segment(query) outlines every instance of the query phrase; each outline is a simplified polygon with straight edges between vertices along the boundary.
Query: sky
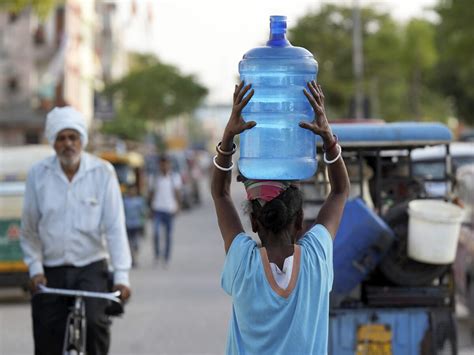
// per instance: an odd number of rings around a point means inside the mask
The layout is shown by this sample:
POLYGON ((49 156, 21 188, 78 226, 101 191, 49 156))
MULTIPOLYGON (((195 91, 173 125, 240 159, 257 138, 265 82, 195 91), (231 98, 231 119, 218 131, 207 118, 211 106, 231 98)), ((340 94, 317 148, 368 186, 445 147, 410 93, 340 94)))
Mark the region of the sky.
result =
MULTIPOLYGON (((244 54, 254 47, 264 45, 269 35, 269 15, 286 15, 289 29, 295 25, 299 17, 312 10, 316 10, 324 3, 333 3, 351 5, 355 0, 179 0, 135 0, 136 16, 130 17, 132 0, 122 0, 120 9, 126 31, 124 38, 125 45, 128 49, 141 52, 150 52, 156 54, 163 62, 177 66, 183 74, 192 74, 210 91, 206 101, 210 104, 227 104, 231 101, 234 85, 238 80, 238 64, 244 54)), ((437 0, 359 0, 360 5, 371 5, 391 13, 396 20, 405 21, 412 17, 434 18, 433 12, 426 9, 436 4, 437 0)))

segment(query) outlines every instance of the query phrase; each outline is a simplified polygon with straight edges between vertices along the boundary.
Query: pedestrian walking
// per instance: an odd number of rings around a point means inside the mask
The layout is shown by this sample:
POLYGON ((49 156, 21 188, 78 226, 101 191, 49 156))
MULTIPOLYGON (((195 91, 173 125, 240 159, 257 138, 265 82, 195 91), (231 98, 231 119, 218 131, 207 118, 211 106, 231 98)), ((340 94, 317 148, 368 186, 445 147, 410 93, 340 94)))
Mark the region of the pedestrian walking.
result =
POLYGON ((294 182, 249 180, 242 177, 247 194, 251 225, 261 242, 261 248, 245 233, 230 194, 232 155, 237 150, 233 141, 235 136, 255 126, 255 122, 245 122, 240 114, 254 94, 251 85, 244 86, 242 82, 235 88, 232 112, 223 134, 222 141, 217 145, 211 189, 220 230, 223 238, 226 255, 221 282, 223 289, 232 297, 233 309, 228 334, 226 353, 231 354, 326 354, 328 345, 329 297, 333 280, 332 257, 332 239, 336 234, 349 192, 350 184, 337 139, 332 133, 325 114, 323 93, 320 86, 311 81, 304 92, 315 113, 314 121, 310 122, 300 122, 300 126, 320 136, 323 140, 324 159, 328 168, 331 190, 312 227, 303 233, 303 195, 294 182))
POLYGON ((173 225, 175 216, 178 212, 180 207, 180 197, 182 185, 182 181, 180 175, 172 170, 170 158, 163 154, 159 160, 159 171, 154 181, 150 195, 151 199, 151 207, 153 215, 154 235, 154 240, 155 262, 162 260, 165 267, 168 265, 171 255, 172 239, 173 225), (165 233, 165 246, 163 254, 160 248, 160 229, 163 225, 165 233))
POLYGON ((127 186, 127 188, 123 198, 127 233, 132 257, 132 267, 137 266, 137 260, 139 249, 139 239, 143 237, 145 221, 145 217, 147 213, 146 208, 145 200, 142 196, 138 195, 137 187, 134 185, 127 186))
MULTIPOLYGON (((111 164, 83 151, 87 144, 88 138, 84 117, 72 107, 53 108, 47 116, 45 133, 56 154, 39 162, 32 167, 27 176, 20 241, 31 279, 32 292, 36 292, 39 283, 54 288, 63 288, 102 292, 108 292, 108 259, 113 270, 114 290, 120 290, 122 301, 130 297, 129 278, 128 274, 131 262, 130 252, 126 233, 122 198, 116 174, 111 164)), ((32 299, 32 311, 35 354, 53 355, 62 353, 66 322, 70 305, 68 300, 61 296, 39 295, 32 299)), ((86 352, 90 355, 102 355, 108 353, 110 341, 110 320, 105 313, 106 301, 86 298, 87 336, 86 352)))

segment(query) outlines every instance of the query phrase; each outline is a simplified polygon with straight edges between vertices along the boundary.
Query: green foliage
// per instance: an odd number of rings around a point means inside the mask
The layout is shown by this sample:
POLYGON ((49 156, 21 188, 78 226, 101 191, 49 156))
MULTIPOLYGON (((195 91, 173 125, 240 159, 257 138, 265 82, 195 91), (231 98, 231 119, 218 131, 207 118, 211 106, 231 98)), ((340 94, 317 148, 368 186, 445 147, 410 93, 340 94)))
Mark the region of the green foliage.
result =
POLYGON ((468 123, 474 124, 474 62, 473 58, 474 48, 474 23, 472 14, 474 13, 474 2, 470 0, 453 0, 449 1, 440 1, 437 11, 441 19, 441 23, 437 28, 436 38, 440 60, 436 68, 437 75, 435 81, 438 85, 440 91, 451 98, 455 105, 457 117, 468 123))
POLYGON ((163 121, 184 113, 190 113, 197 108, 207 93, 207 89, 199 84, 192 75, 182 75, 176 67, 159 62, 156 58, 148 55, 134 55, 131 59, 131 69, 130 73, 118 81, 109 85, 105 89, 105 93, 117 98, 119 112, 117 121, 107 125, 110 130, 116 125, 118 130, 124 128, 123 133, 127 133, 127 127, 135 127, 137 132, 145 127, 144 122, 156 122, 163 121), (134 123, 126 123, 126 121, 134 121, 134 123))
POLYGON ((406 67, 410 69, 415 68, 418 70, 428 70, 432 68, 437 61, 438 56, 435 44, 435 28, 433 24, 425 20, 417 19, 413 19, 408 24, 405 30, 405 45, 404 58, 406 67))
POLYGON ((329 112, 338 116, 344 115, 347 110, 350 97, 346 94, 351 91, 353 87, 352 77, 351 50, 352 46, 351 27, 351 23, 347 21, 349 9, 340 7, 333 5, 327 5, 322 7, 319 13, 306 15, 299 20, 297 26, 290 30, 289 38, 293 45, 304 47, 313 53, 319 65, 319 81, 323 83, 327 99, 329 112))
MULTIPOLYGON (((433 24, 427 21, 419 19, 412 19, 405 28, 402 58, 403 66, 405 71, 404 75, 407 79, 408 86, 406 99, 409 112, 415 117, 419 118, 422 116, 421 111, 426 115, 427 111, 432 107, 432 103, 429 97, 436 97, 433 88, 429 88, 428 78, 438 59, 438 55, 435 43, 435 29, 433 24)), ((437 99, 441 99, 438 95, 437 99)))
MULTIPOLYGON (((430 72, 436 63, 437 55, 434 39, 434 28, 430 23, 420 20, 415 20, 409 23, 406 28, 393 20, 389 14, 379 12, 371 8, 361 8, 364 63, 364 93, 370 100, 372 116, 386 120, 425 119, 441 120, 447 116, 448 110, 447 100, 441 99, 429 86, 430 72), (430 100, 434 97, 439 100, 436 111, 432 110, 432 104, 430 100)), ((314 54, 319 64, 318 81, 322 83, 326 94, 328 110, 331 117, 344 117, 348 115, 350 102, 354 95, 354 80, 352 58, 352 23, 353 11, 351 7, 329 4, 321 7, 320 12, 308 14, 299 20, 296 26, 290 30, 290 40, 293 45, 305 47, 314 54)))
POLYGON ((117 115, 113 121, 105 122, 104 123, 101 128, 101 132, 112 135, 116 136, 122 139, 129 139, 137 141, 141 140, 143 136, 147 133, 147 122, 143 120, 130 119, 130 117, 125 110, 121 110, 117 115))
POLYGON ((63 4, 65 0, 0 0, 0 10, 5 11, 9 11, 13 13, 19 13, 27 8, 31 8, 41 19, 45 19, 50 13, 56 5, 63 4))

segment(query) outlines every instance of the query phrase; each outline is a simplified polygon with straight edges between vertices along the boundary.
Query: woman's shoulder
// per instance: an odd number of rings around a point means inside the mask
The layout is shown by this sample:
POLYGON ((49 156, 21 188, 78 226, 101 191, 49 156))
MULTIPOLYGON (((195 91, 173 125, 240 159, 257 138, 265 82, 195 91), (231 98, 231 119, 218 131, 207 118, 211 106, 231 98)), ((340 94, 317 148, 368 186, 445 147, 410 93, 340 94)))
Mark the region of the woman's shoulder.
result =
POLYGON ((309 229, 297 243, 305 249, 323 250, 324 256, 332 252, 332 246, 333 240, 329 232, 325 226, 321 224, 316 224, 309 229))
POLYGON ((246 249, 257 248, 257 244, 256 241, 251 238, 251 236, 246 233, 247 232, 242 231, 235 236, 228 251, 228 255, 232 250, 232 252, 236 252, 241 250, 242 249, 246 249))
POLYGON ((326 237, 332 240, 331 236, 327 228, 322 224, 315 224, 304 234, 303 238, 304 237, 308 235, 312 235, 320 237, 326 237))

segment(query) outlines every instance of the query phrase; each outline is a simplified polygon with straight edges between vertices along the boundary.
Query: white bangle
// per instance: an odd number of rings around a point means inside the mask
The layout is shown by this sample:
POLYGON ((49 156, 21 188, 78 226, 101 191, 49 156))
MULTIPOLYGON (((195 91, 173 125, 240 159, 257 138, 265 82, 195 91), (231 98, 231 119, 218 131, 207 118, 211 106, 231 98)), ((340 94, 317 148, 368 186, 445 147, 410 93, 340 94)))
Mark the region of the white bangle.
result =
POLYGON ((232 170, 234 166, 234 164, 231 160, 231 164, 230 166, 226 168, 219 165, 218 164, 216 161, 217 155, 215 155, 213 159, 213 162, 216 168, 222 171, 227 172, 232 170))
POLYGON ((236 146, 234 142, 233 145, 233 146, 231 151, 223 151, 221 148, 221 146, 222 142, 219 142, 216 146, 216 151, 221 154, 225 156, 229 156, 233 155, 236 151, 236 146))
POLYGON ((338 147, 339 151, 337 155, 334 159, 330 160, 328 160, 326 156, 326 152, 324 152, 323 157, 324 162, 329 165, 334 163, 341 157, 342 149, 340 145, 339 144, 335 145, 338 147))

